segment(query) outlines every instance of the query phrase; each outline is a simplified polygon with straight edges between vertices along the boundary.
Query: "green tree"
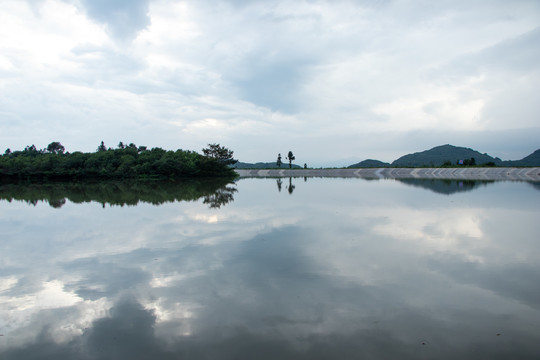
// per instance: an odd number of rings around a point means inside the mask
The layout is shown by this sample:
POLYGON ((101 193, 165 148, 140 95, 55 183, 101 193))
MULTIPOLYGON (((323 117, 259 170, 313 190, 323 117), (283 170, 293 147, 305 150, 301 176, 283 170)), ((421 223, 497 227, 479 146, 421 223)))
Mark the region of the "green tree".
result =
POLYGON ((38 151, 35 145, 33 144, 30 146, 26 146, 24 150, 24 152, 29 153, 38 153, 38 151))
POLYGON ((289 168, 293 167, 292 166, 292 161, 295 160, 295 156, 293 155, 292 151, 289 151, 288 154, 287 158, 289 161, 289 168))
POLYGON ((281 167, 282 163, 282 160, 281 155, 279 152, 277 159, 276 165, 279 167, 281 167))
POLYGON ((65 147, 59 142, 51 142, 47 147, 47 152, 55 154, 63 154, 65 150, 65 147))
POLYGON ((202 149, 205 157, 210 158, 215 160, 219 163, 223 165, 230 165, 235 164, 238 160, 233 159, 233 151, 221 146, 218 144, 208 144, 208 148, 202 149))
POLYGON ((97 151, 98 152, 106 151, 107 149, 104 143, 104 141, 101 141, 101 144, 98 146, 97 151))

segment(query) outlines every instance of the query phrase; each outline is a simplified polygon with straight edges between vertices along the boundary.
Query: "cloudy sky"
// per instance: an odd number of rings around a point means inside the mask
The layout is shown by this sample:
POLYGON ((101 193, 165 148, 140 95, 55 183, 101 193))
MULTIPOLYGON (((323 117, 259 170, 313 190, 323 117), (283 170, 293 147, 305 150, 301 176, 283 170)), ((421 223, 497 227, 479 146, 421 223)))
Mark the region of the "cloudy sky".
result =
POLYGON ((391 161, 402 155, 447 143, 469 147, 506 160, 519 159, 540 148, 540 45, 540 1, 464 0, 441 1, 383 0, 318 1, 212 0, 199 1, 155 0, 1 0, 0 5, 0 147, 19 150, 34 143, 39 149, 58 140, 70 151, 95 151, 101 140, 113 148, 121 141, 154 147, 200 151, 206 144, 216 142, 235 150, 235 157, 244 162, 274 161, 278 155, 293 151, 298 163, 313 166, 341 166, 369 158, 391 161))

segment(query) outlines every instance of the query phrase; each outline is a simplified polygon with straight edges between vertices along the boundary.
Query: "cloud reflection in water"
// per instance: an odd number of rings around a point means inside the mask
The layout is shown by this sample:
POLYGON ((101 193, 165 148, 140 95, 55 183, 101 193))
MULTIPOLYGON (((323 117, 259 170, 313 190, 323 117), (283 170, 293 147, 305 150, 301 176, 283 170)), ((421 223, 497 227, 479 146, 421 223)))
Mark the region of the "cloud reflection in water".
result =
POLYGON ((277 191, 275 179, 246 179, 238 182, 234 202, 220 209, 209 208, 202 201, 167 203, 157 207, 143 204, 130 208, 102 208, 93 204, 65 204, 61 210, 38 204, 35 208, 15 203, 0 202, 2 237, 1 250, 9 260, 2 260, 0 268, 0 334, 0 354, 4 359, 49 358, 105 359, 120 358, 163 358, 230 359, 246 357, 294 359, 343 358, 507 358, 511 355, 534 359, 540 352, 537 336, 540 326, 537 254, 539 245, 533 239, 539 211, 538 192, 522 183, 496 183, 448 196, 392 181, 366 181, 358 179, 310 179, 295 183, 294 195, 277 191), (46 294, 55 301, 38 301, 40 294, 46 294), (217 217, 218 221, 200 221, 217 217))

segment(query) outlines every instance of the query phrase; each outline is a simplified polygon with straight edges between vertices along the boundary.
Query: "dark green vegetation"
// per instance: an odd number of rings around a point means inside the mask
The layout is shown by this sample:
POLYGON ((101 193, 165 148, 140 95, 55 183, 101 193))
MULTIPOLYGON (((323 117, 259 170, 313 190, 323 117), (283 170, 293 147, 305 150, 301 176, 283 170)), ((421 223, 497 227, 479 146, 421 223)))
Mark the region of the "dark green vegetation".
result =
POLYGON ((540 166, 540 149, 521 160, 511 161, 504 161, 496 157, 492 157, 486 153, 483 154, 475 150, 468 148, 449 145, 441 145, 428 150, 402 156, 390 164, 375 160, 366 160, 350 166, 348 168, 374 167, 424 167, 459 166, 540 166))
POLYGON ((531 154, 520 160, 512 161, 504 161, 503 163, 505 166, 540 166, 540 149, 537 150, 531 154), (508 163, 511 163, 511 165, 508 165, 508 163))
POLYGON ((203 149, 204 155, 191 151, 180 150, 170 151, 159 148, 148 149, 142 145, 138 147, 132 143, 126 146, 121 142, 116 149, 107 148, 102 141, 95 153, 84 153, 80 152, 64 153, 65 149, 59 142, 52 142, 46 149, 38 150, 34 145, 28 146, 22 151, 12 151, 8 149, 0 159, 0 180, 4 181, 31 180, 43 181, 48 180, 95 180, 124 179, 170 179, 202 177, 219 177, 232 178, 236 175, 229 165, 234 163, 233 152, 216 144, 209 144, 209 148, 203 149))
POLYGON ((134 182, 128 181, 75 182, 15 183, 0 185, 0 200, 14 201, 24 201, 35 206, 39 201, 46 202, 51 206, 57 208, 64 205, 68 200, 74 203, 99 202, 104 206, 108 204, 112 206, 134 206, 141 202, 157 205, 169 202, 184 201, 195 201, 203 197, 203 202, 212 208, 217 208, 233 201, 233 194, 238 190, 225 179, 218 178, 214 179, 186 180, 180 182, 164 181, 138 181, 134 182))
POLYGON ((445 166, 457 165, 460 160, 464 161, 469 160, 467 165, 480 165, 487 164, 502 165, 501 159, 492 157, 487 154, 483 154, 470 148, 458 147, 450 145, 442 145, 426 151, 406 155, 399 158, 392 163, 392 166, 401 167, 430 166, 445 166))

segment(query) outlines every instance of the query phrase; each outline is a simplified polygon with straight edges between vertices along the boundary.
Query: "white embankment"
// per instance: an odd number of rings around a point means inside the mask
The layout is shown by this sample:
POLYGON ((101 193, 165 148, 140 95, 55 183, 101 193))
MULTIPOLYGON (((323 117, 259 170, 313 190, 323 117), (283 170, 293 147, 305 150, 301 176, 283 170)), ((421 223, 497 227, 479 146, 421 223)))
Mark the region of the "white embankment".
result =
POLYGON ((240 177, 354 177, 374 179, 378 178, 382 179, 387 178, 391 179, 408 178, 454 179, 459 180, 510 180, 533 181, 540 181, 540 167, 522 168, 500 167, 489 168, 475 167, 468 168, 373 168, 351 169, 273 169, 269 170, 245 169, 235 169, 240 177))

